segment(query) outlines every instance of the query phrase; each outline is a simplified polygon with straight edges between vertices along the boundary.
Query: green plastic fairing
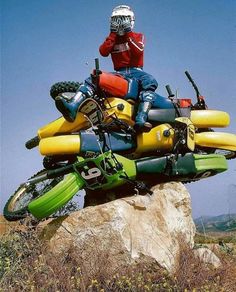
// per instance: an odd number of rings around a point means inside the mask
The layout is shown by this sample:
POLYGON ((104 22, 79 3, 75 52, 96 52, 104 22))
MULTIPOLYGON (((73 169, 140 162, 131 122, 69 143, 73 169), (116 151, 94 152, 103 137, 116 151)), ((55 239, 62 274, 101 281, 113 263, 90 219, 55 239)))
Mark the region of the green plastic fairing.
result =
POLYGON ((42 219, 49 216, 55 212, 63 206, 82 188, 84 184, 82 180, 75 174, 71 173, 66 176, 63 181, 59 183, 44 195, 32 201, 28 206, 28 208, 31 214, 38 219, 42 219))
POLYGON ((201 155, 189 153, 184 156, 183 156, 177 160, 173 168, 172 175, 176 175, 181 176, 193 174, 200 174, 204 172, 209 171, 215 172, 215 174, 218 173, 225 171, 228 169, 227 164, 227 162, 224 156, 215 154, 201 155))

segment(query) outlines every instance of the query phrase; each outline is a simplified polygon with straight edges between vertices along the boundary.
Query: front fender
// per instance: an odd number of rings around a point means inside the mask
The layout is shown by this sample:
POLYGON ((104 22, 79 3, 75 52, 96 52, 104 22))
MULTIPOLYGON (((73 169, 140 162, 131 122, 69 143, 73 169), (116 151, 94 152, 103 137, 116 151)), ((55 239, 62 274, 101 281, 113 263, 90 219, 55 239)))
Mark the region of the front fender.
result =
POLYGON ((28 209, 32 215, 38 219, 42 219, 47 217, 55 212, 65 205, 69 201, 70 201, 75 194, 81 189, 83 188, 84 182, 74 173, 69 174, 58 184, 42 196, 34 200, 28 205, 28 209))

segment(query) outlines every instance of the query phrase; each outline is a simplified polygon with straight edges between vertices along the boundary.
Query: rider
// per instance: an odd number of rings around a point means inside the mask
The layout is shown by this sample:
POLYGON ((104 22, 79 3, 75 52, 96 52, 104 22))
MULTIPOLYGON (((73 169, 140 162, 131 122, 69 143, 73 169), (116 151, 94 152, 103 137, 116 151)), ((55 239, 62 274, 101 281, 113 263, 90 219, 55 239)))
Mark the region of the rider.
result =
MULTIPOLYGON (((147 115, 157 95, 155 91, 158 86, 157 82, 153 76, 143 71, 144 38, 144 34, 133 32, 134 23, 135 19, 134 14, 130 7, 126 5, 119 5, 113 9, 110 20, 110 33, 109 35, 99 49, 101 55, 105 57, 111 54, 112 61, 116 72, 125 77, 137 80, 141 89, 138 99, 139 99, 139 103, 138 112, 135 119, 135 129, 143 131, 149 131, 153 126, 147 122, 147 115)), ((88 97, 92 97, 94 93, 94 89, 88 78, 83 85, 81 85, 75 96, 68 102, 61 97, 60 96, 56 98, 56 105, 59 111, 61 111, 66 120, 73 122, 75 119, 79 105, 88 97)))
POLYGON ((135 125, 136 129, 144 130, 149 130, 152 126, 150 123, 146 122, 148 113, 154 100, 157 96, 155 92, 154 92, 159 85, 153 76, 143 71, 144 40, 144 35, 141 33, 137 33, 133 31, 135 19, 134 13, 128 5, 119 5, 113 9, 110 20, 110 33, 109 35, 99 49, 101 55, 105 57, 111 54, 112 61, 116 72, 128 78, 135 79, 137 80, 141 89, 139 96, 139 105, 138 112, 135 119, 135 125))

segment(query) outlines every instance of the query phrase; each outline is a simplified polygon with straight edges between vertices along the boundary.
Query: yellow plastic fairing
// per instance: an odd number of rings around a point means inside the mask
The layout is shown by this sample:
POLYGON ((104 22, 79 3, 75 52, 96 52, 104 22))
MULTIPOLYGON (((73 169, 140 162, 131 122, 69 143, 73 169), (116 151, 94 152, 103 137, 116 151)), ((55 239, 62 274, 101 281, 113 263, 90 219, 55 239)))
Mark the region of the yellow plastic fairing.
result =
POLYGON ((41 139, 39 145, 39 150, 42 155, 48 155, 46 156, 55 155, 76 154, 80 152, 80 150, 81 140, 79 135, 65 135, 61 136, 51 137, 41 139))
POLYGON ((222 127, 226 127, 229 126, 230 122, 230 117, 228 113, 222 111, 212 110, 192 110, 191 113, 190 119, 194 125, 195 127, 200 128, 222 127))
POLYGON ((155 151, 170 150, 173 148, 174 142, 174 131, 172 127, 168 124, 161 124, 161 125, 154 127, 150 132, 146 133, 140 133, 137 137, 137 147, 136 152, 139 153, 151 151, 155 151), (169 133, 165 136, 164 133, 169 133))
POLYGON ((213 132, 203 132, 201 133, 195 133, 195 144, 202 147, 209 147, 217 149, 223 149, 227 150, 236 151, 236 135, 234 134, 229 133, 213 132))
POLYGON ((108 98, 105 102, 106 109, 105 114, 105 121, 108 122, 112 121, 112 119, 110 117, 115 114, 116 117, 121 120, 132 126, 134 125, 134 121, 132 120, 133 112, 134 108, 132 104, 122 99, 121 99, 113 97, 112 98, 108 98))
POLYGON ((46 125, 38 130, 38 135, 40 139, 48 137, 51 137, 56 135, 65 133, 69 133, 81 130, 82 129, 87 129, 90 125, 88 121, 82 113, 78 113, 76 118, 74 122, 71 122, 73 123, 67 121, 62 117, 46 125))

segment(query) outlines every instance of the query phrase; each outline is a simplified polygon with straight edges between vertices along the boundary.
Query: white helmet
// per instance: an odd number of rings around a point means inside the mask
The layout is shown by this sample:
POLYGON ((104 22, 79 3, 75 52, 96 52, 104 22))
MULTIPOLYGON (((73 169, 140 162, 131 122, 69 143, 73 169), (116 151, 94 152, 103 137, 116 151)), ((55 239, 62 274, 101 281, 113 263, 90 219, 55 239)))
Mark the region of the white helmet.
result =
POLYGON ((135 19, 134 13, 129 6, 125 5, 118 5, 120 6, 116 6, 113 10, 111 16, 111 20, 114 20, 121 17, 121 16, 130 17, 131 23, 131 27, 133 30, 135 19))

